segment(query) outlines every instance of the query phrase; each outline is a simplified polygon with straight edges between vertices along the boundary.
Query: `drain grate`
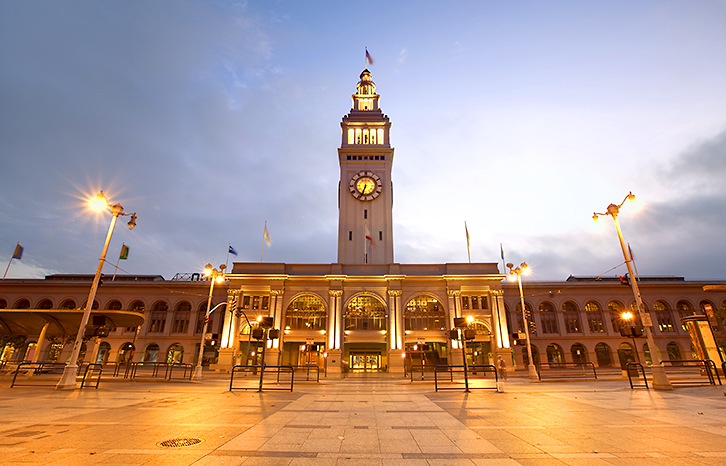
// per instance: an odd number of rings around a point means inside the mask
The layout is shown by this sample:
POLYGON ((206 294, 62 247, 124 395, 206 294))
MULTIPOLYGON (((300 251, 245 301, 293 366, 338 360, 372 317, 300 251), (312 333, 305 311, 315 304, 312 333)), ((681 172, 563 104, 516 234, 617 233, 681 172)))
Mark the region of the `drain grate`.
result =
POLYGON ((177 438, 173 439, 167 440, 157 443, 157 446, 171 448, 177 448, 191 446, 198 444, 203 442, 205 440, 198 438, 177 438))

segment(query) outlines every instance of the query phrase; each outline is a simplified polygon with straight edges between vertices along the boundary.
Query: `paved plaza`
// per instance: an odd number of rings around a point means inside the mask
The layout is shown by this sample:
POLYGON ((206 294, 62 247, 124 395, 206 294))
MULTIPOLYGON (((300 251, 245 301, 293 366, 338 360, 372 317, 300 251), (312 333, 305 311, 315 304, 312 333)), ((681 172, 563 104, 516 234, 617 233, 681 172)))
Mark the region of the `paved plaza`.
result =
POLYGON ((294 392, 228 391, 229 379, 210 376, 199 382, 159 382, 103 381, 98 389, 59 391, 39 386, 10 388, 10 379, 0 379, 0 464, 17 465, 61 464, 72 465, 316 465, 409 465, 726 465, 726 399, 722 386, 682 387, 672 391, 630 390, 627 381, 546 383, 515 378, 506 382, 504 394, 492 390, 435 392, 432 383, 403 380, 381 375, 296 384, 294 392))

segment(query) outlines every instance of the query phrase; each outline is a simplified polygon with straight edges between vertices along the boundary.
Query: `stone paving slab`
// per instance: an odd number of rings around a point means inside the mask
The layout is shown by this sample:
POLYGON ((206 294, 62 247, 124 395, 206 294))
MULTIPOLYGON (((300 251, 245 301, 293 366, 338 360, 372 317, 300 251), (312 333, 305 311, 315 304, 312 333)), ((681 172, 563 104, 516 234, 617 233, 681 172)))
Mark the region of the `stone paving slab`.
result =
POLYGON ((48 387, 11 387, 0 381, 0 465, 42 465, 47 464, 102 465, 409 465, 505 465, 726 465, 726 399, 722 387, 711 386, 680 388, 673 391, 632 390, 623 381, 542 383, 525 380, 507 381, 505 394, 486 390, 465 393, 460 391, 434 392, 433 384, 381 378, 346 379, 315 384, 298 384, 293 392, 228 391, 228 379, 208 378, 196 383, 126 383, 102 382, 99 390, 56 391, 48 387), (200 439, 200 443, 179 447, 163 447, 160 442, 180 438, 200 439))

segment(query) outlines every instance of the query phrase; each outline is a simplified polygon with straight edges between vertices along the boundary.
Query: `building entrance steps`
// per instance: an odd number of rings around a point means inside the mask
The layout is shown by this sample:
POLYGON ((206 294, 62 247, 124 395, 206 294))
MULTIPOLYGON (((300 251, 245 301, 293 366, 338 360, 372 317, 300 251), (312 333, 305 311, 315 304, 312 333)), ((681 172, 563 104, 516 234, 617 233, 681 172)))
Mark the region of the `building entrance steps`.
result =
POLYGON ((103 383, 98 390, 65 392, 39 387, 0 388, 3 425, 0 429, 1 464, 113 464, 136 465, 166 464, 285 465, 438 465, 598 464, 619 465, 726 464, 726 424, 723 417, 726 401, 721 387, 705 386, 662 392, 631 390, 621 382, 596 382, 538 383, 516 378, 504 382, 506 393, 491 391, 434 393, 430 384, 397 383, 396 378, 351 378, 296 386, 294 392, 228 392, 228 379, 206 378, 197 383, 103 383))

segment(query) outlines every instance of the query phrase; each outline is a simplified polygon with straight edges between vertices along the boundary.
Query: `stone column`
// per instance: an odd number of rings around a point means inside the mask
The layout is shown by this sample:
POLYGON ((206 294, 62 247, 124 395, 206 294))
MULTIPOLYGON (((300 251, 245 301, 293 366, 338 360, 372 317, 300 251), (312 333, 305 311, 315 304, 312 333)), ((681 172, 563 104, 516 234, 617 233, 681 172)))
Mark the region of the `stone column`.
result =
POLYGON ((224 373, 229 373, 236 364, 236 344, 237 336, 235 332, 238 325, 238 318, 233 310, 236 309, 236 305, 240 294, 240 290, 228 290, 227 295, 227 312, 224 312, 224 319, 220 341, 220 347, 218 351, 217 363, 210 365, 210 369, 224 373))
MULTIPOLYGON (((450 323, 449 328, 454 330, 454 317, 461 317, 461 292, 458 290, 447 290, 449 306, 449 321, 450 323)), ((447 339, 449 343, 449 365, 463 365, 464 362, 459 341, 449 339, 447 334, 447 339)))
POLYGON ((328 374, 334 374, 339 376, 342 370, 342 339, 341 335, 343 328, 342 290, 329 290, 330 302, 328 313, 328 328, 327 369, 328 374))
POLYGON ((389 351, 388 360, 389 372, 394 373, 399 372, 403 374, 404 370, 404 358, 402 357, 404 353, 403 344, 404 326, 403 311, 401 304, 401 290, 388 290, 389 312, 389 320, 390 324, 388 333, 389 337, 389 351))

